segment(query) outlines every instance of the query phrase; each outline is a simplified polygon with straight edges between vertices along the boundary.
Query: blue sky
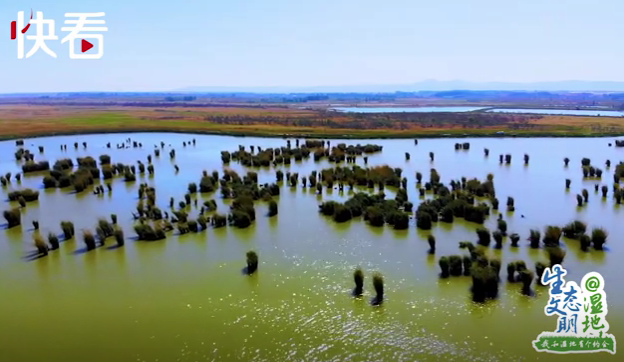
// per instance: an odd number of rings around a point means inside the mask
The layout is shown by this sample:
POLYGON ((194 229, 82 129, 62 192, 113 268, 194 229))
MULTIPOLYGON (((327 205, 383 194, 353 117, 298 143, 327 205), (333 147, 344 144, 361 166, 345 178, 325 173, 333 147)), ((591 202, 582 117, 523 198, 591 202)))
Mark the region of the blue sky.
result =
POLYGON ((0 9, 0 58, 0 93, 74 91, 163 91, 192 86, 319 86, 374 84, 404 84, 428 79, 447 80, 532 82, 565 80, 624 81, 624 50, 620 40, 624 30, 624 1, 546 0, 505 1, 495 0, 390 0, 380 1, 358 0, 317 0, 311 1, 279 0, 42 0, 16 1, 2 0, 0 9), (9 39, 9 26, 19 10, 28 12, 31 8, 56 21, 57 34, 62 37, 60 30, 65 12, 105 12, 109 31, 104 35, 105 53, 101 60, 69 60, 67 44, 49 43, 59 56, 54 60, 41 51, 28 59, 17 60, 15 42, 9 39))

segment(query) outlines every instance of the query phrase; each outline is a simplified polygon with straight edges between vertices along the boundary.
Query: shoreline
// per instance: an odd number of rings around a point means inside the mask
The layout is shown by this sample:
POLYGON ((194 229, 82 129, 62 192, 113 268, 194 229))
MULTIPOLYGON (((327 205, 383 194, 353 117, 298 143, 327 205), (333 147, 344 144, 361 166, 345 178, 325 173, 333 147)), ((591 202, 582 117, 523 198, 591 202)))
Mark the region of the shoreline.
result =
MULTIPOLYGON (((380 135, 371 135, 352 133, 336 134, 326 133, 311 134, 303 132, 283 133, 256 131, 223 131, 191 129, 187 130, 171 129, 165 128, 146 128, 74 130, 70 131, 33 133, 12 135, 0 135, 0 141, 5 141, 62 136, 83 135, 114 134, 145 133, 168 133, 183 134, 229 136, 243 138, 247 137, 272 138, 333 139, 430 139, 467 138, 593 138, 624 137, 624 132, 592 133, 582 133, 574 134, 550 132, 534 132, 508 133, 501 135, 493 134, 457 132, 459 134, 447 133, 421 133, 417 132, 380 135)), ((494 131, 498 133, 507 131, 494 131)))

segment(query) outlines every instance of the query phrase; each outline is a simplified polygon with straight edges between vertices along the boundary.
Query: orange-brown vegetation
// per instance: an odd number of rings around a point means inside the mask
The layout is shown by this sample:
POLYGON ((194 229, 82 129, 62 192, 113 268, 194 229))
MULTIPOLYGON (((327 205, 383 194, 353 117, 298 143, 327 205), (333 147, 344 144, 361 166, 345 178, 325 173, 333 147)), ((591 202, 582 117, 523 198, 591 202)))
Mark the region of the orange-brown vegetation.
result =
POLYGON ((491 135, 500 131, 524 135, 550 134, 555 135, 581 135, 622 132, 624 128, 615 118, 607 117, 553 116, 480 113, 406 113, 360 114, 341 113, 281 106, 254 106, 200 107, 174 106, 160 107, 105 105, 10 104, 0 105, 0 138, 6 138, 54 134, 138 131, 182 131, 204 133, 241 134, 275 136, 290 134, 319 137, 405 137, 432 136, 446 134, 491 135))

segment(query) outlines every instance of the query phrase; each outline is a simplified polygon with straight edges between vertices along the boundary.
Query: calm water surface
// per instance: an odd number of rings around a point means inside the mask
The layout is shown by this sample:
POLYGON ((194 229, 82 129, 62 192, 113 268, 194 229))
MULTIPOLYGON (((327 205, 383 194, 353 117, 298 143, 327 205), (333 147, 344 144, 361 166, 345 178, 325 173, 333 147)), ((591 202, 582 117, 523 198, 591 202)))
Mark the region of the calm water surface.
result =
MULTIPOLYGON (((416 230, 414 223, 405 231, 370 227, 360 220, 338 225, 318 215, 317 205, 325 199, 345 200, 350 193, 333 190, 316 196, 311 190, 283 186, 276 218, 265 217, 266 205, 258 201, 256 222, 248 229, 223 228, 152 242, 133 241, 131 210, 136 206, 138 184, 143 181, 157 188, 157 204, 166 210, 170 196, 182 200, 189 182, 199 182, 202 170, 222 170, 220 150, 236 150, 239 144, 269 147, 284 146, 285 140, 152 133, 148 134, 80 136, 28 139, 25 146, 40 160, 109 154, 114 162, 131 163, 144 159, 162 139, 177 149, 178 175, 166 152, 154 159, 155 177, 140 177, 134 185, 115 178, 112 193, 99 197, 89 191, 75 196, 69 189, 40 190, 40 199, 23 209, 22 226, 0 231, 0 360, 10 362, 33 361, 117 361, 513 361, 582 361, 588 356, 537 354, 530 343, 542 331, 556 329, 556 318, 543 316, 548 290, 537 286, 535 298, 520 295, 520 285, 502 282, 499 300, 482 305, 471 303, 468 276, 439 280, 437 257, 464 252, 457 248, 459 240, 476 240, 474 223, 437 224, 432 231, 438 241, 436 257, 427 255, 427 232, 416 230), (39 220, 42 233, 60 233, 59 221, 72 220, 79 229, 94 229, 97 218, 116 213, 128 239, 125 246, 111 251, 105 247, 86 253, 75 253, 84 246, 81 239, 62 242, 61 249, 34 261, 23 261, 23 255, 33 250, 31 220, 39 220), (371 271, 380 271, 385 276, 387 301, 380 309, 367 305, 372 294, 371 271), (366 299, 351 299, 352 270, 359 264, 366 270, 366 299), (259 272, 251 278, 241 275, 246 250, 257 250, 260 256, 259 272), (143 149, 105 149, 106 142, 120 142, 127 137, 143 143, 143 149), (70 150, 72 142, 88 142, 88 150, 70 150), (181 142, 196 138, 197 145, 183 148, 181 142), (67 152, 58 150, 61 143, 71 144, 67 152), (43 156, 35 149, 39 144, 46 147, 43 156)), ((587 272, 596 270, 605 276, 611 332, 618 338, 624 336, 624 290, 620 288, 624 250, 619 238, 624 232, 623 209, 593 193, 593 181, 583 181, 579 162, 583 156, 602 168, 608 158, 615 164, 624 158, 624 149, 607 147, 608 139, 424 139, 416 146, 412 140, 370 141, 384 146, 383 153, 370 156, 369 164, 402 167, 408 179, 410 201, 419 204, 414 175, 419 170, 428 178, 429 168, 436 167, 444 182, 464 176, 482 178, 493 172, 497 195, 503 205, 508 195, 516 199, 516 213, 504 215, 510 230, 526 238, 531 229, 578 219, 609 230, 608 251, 581 253, 576 241, 564 240, 568 278, 578 281, 587 272), (590 189, 590 202, 577 210, 575 195, 585 188, 590 189), (498 154, 512 153, 512 165, 498 165, 498 154), (470 151, 454 151, 454 142, 471 142, 470 151), (530 166, 522 165, 523 153, 531 155, 530 166), (571 191, 564 190, 565 178, 573 179, 571 191), (563 168, 563 157, 572 159, 568 168, 563 168), (490 148, 490 158, 483 157, 483 147, 490 148), (429 162, 428 152, 435 152, 435 162, 429 162), (404 161, 404 152, 411 152, 411 161, 404 161)), ((520 258, 530 264, 547 258, 542 250, 530 250, 524 240, 519 248, 489 251, 506 262, 520 258)), ((1 142, 0 147, 0 173, 20 171, 13 156, 14 142, 1 142)), ((18 205, 6 201, 6 193, 12 189, 41 188, 41 176, 29 176, 0 191, 4 210, 18 205)), ((309 160, 283 168, 304 175, 331 165, 309 160)), ((216 197, 220 212, 226 213, 229 205, 216 195, 196 194, 201 201, 216 197)), ((259 170, 260 183, 275 181, 274 169, 259 170)), ((611 186, 613 167, 604 171, 603 182, 611 186)), ((597 360, 616 361, 619 357, 600 353, 597 360)), ((496 213, 485 224, 495 230, 496 213)), ((242 173, 245 169, 232 162, 231 167, 242 173)), ((369 141, 331 141, 362 144, 369 141)))
POLYGON ((447 107, 340 107, 332 108, 338 111, 344 112, 363 113, 389 113, 412 112, 424 113, 433 112, 466 112, 475 111, 480 109, 484 109, 486 107, 470 107, 452 106, 447 107))
POLYGON ((618 117, 624 117, 624 112, 619 111, 599 110, 576 110, 554 109, 492 109, 487 112, 512 113, 524 113, 539 114, 562 115, 570 115, 593 116, 618 117))

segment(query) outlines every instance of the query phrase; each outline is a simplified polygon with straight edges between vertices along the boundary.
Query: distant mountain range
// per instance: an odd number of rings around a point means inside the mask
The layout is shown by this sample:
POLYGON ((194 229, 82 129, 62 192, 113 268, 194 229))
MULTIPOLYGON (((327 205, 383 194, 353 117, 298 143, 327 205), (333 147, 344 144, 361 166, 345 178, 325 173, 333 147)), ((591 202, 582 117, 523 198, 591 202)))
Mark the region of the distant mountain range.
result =
POLYGON ((409 84, 381 85, 324 86, 304 87, 288 87, 284 86, 266 87, 221 87, 217 86, 209 87, 188 87, 175 90, 175 92, 235 93, 380 93, 459 90, 474 90, 483 91, 487 90, 502 91, 545 91, 554 92, 558 91, 579 92, 624 92, 624 82, 612 81, 566 81, 525 83, 505 82, 481 82, 424 80, 420 82, 409 84))

